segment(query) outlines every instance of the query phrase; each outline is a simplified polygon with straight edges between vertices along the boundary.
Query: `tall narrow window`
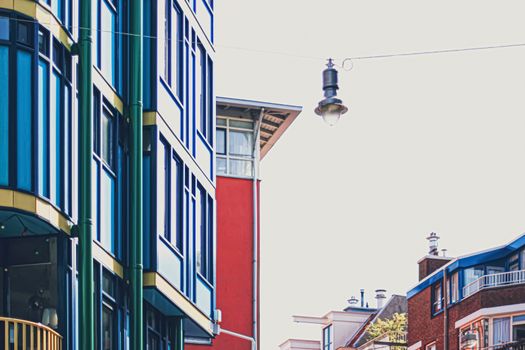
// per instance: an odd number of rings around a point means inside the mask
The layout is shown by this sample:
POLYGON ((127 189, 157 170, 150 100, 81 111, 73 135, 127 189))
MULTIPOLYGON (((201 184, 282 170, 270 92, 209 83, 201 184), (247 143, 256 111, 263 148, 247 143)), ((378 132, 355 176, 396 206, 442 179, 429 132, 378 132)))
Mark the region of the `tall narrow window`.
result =
POLYGON ((197 191, 195 215, 196 217, 195 227, 196 225, 196 237, 195 246, 197 266, 197 270, 203 278, 211 282, 212 266, 212 219, 213 221, 212 212, 212 204, 203 188, 199 187, 197 191))
POLYGON ((113 161, 112 157, 113 153, 113 117, 109 111, 104 107, 101 120, 101 157, 109 166, 113 166, 113 161))
POLYGON ((332 325, 329 325, 323 329, 323 350, 333 350, 333 348, 332 343, 333 345, 332 336, 332 325))
POLYGON ((31 64, 32 60, 30 52, 19 50, 17 54, 17 145, 17 184, 19 188, 26 190, 32 189, 32 122, 32 104, 31 93, 32 89, 31 64))
POLYGON ((182 68, 181 65, 182 61, 181 57, 182 53, 182 15, 176 4, 176 0, 171 7, 171 26, 170 37, 171 41, 170 46, 171 53, 170 57, 171 65, 171 86, 176 93, 181 99, 182 68))
POLYGON ((206 84, 205 79, 205 69, 206 55, 204 54, 202 46, 199 44, 196 49, 195 70, 195 111, 197 126, 200 132, 206 137, 207 133, 206 126, 205 93, 205 88, 206 84))
POLYGON ((116 25, 116 13, 112 5, 106 0, 101 0, 101 33, 100 35, 101 41, 100 45, 101 49, 101 65, 102 73, 114 87, 116 82, 115 75, 116 49, 116 45, 115 41, 116 35, 115 31, 116 25))
POLYGON ((49 169, 49 146, 48 130, 49 120, 48 109, 49 93, 48 86, 49 82, 48 75, 48 66, 47 62, 41 59, 38 68, 38 184, 39 194, 45 197, 49 197, 49 183, 48 179, 49 169))
POLYGON ((182 198, 183 192, 181 178, 182 171, 181 164, 175 157, 171 157, 171 192, 170 211, 171 241, 174 246, 177 247, 180 252, 182 252, 182 198))
POLYGON ((169 181, 170 149, 165 141, 159 142, 157 155, 158 159, 157 178, 157 198, 158 230, 159 234, 169 240, 169 197, 170 199, 169 190, 169 181))
POLYGON ((51 181, 50 186, 50 200, 56 205, 60 207, 61 203, 60 199, 61 197, 60 191, 61 189, 61 132, 61 106, 62 102, 61 85, 60 77, 55 70, 51 75, 51 86, 52 98, 50 122, 49 134, 50 142, 50 177, 51 181))
POLYGON ((109 250, 109 252, 114 253, 115 251, 115 181, 112 174, 110 174, 108 170, 104 169, 102 171, 101 186, 100 221, 100 241, 105 248, 109 250))
POLYGON ((436 313, 442 310, 443 306, 442 283, 436 283, 432 288, 432 309, 433 313, 436 313))
POLYGON ((451 303, 456 303, 459 299, 459 276, 458 272, 455 272, 450 278, 450 299, 451 303))
MULTIPOLYGON (((4 91, 0 95, 0 185, 7 185, 9 181, 9 146, 9 93, 10 95, 9 86, 9 51, 8 47, 0 45, 0 91, 4 91)), ((0 16, 0 39, 3 39, 3 30, 7 31, 7 29, 3 29, 3 20, 0 16)), ((9 23, 7 19, 5 22, 9 23)))
POLYGON ((166 82, 169 84, 171 83, 170 70, 171 52, 170 42, 171 37, 170 24, 170 18, 171 0, 159 1, 159 7, 164 6, 163 30, 164 40, 163 45, 164 43, 164 59, 161 63, 162 67, 163 76, 166 82))

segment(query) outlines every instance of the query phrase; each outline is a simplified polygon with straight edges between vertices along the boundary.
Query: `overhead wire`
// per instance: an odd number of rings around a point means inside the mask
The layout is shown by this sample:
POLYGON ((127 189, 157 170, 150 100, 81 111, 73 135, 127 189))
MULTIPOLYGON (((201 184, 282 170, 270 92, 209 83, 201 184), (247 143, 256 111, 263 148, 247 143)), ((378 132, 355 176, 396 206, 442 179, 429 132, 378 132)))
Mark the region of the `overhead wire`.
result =
MULTIPOLYGON (((352 65, 352 61, 363 60, 370 60, 391 58, 417 56, 467 52, 477 51, 492 50, 510 48, 525 47, 525 42, 521 43, 505 43, 480 46, 462 47, 455 48, 404 52, 378 54, 355 56, 349 56, 342 58, 334 58, 334 60, 341 62, 335 65, 346 70, 345 65, 348 61, 352 65)), ((233 46, 218 44, 212 45, 217 48, 252 52, 262 54, 276 55, 309 60, 326 61, 326 58, 315 56, 304 55, 281 51, 269 50, 237 46, 233 46)), ((89 29, 100 32, 126 36, 140 36, 138 34, 122 31, 115 31, 109 30, 88 28, 79 26, 68 26, 72 29, 89 29)), ((66 27, 59 23, 43 22, 32 19, 28 19, 9 17, 4 17, 19 22, 25 22, 50 26, 66 27)), ((154 40, 172 41, 175 40, 184 43, 184 39, 180 40, 171 38, 166 38, 153 35, 146 35, 142 34, 141 37, 154 40)))

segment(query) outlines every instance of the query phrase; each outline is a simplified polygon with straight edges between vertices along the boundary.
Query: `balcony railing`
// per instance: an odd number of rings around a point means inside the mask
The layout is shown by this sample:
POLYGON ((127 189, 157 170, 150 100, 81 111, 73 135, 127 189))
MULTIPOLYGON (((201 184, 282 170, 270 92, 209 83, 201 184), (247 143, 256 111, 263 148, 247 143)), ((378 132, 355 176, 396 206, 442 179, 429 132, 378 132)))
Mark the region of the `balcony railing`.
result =
POLYGON ((3 343, 3 349, 8 350, 17 350, 21 349, 26 350, 62 350, 62 337, 57 332, 50 328, 41 324, 23 320, 3 317, 0 317, 0 348, 3 343))
POLYGON ((520 270, 516 271, 506 272, 501 273, 486 275, 481 277, 467 285, 463 289, 463 297, 465 298, 470 296, 474 294, 483 289, 504 286, 519 284, 525 283, 525 270, 520 270))

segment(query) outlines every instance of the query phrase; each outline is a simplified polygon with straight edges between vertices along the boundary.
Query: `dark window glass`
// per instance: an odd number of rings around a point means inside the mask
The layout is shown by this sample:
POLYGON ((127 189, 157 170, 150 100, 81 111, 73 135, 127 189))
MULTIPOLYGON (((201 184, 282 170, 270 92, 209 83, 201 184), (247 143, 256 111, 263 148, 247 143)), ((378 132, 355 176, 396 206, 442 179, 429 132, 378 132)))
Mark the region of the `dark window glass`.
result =
POLYGON ((31 37, 30 24, 28 23, 18 21, 17 26, 17 41, 20 43, 27 45, 31 45, 31 37))
POLYGON ((9 40, 9 27, 10 19, 7 17, 0 17, 0 40, 9 40))
POLYGON ((55 64, 56 68, 60 70, 61 72, 63 69, 63 54, 62 47, 59 42, 58 43, 55 39, 53 42, 53 63, 55 64))
POLYGON ((46 32, 41 29, 40 28, 38 35, 38 44, 39 52, 44 55, 48 57, 49 55, 49 33, 46 32))
POLYGON ((104 270, 103 274, 102 283, 102 288, 103 292, 110 296, 114 298, 115 296, 115 279, 113 275, 112 275, 108 272, 104 270))
POLYGON ((103 350, 112 350, 114 342, 114 317, 113 310, 104 304, 102 314, 102 337, 103 335, 102 342, 103 346, 102 347, 103 350))

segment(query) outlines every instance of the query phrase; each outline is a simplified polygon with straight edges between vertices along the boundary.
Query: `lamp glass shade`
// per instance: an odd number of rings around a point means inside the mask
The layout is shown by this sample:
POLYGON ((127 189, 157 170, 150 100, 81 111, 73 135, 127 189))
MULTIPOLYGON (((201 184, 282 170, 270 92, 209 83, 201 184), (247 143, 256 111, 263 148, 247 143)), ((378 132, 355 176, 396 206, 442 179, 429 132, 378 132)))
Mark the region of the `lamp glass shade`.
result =
POLYGON ((338 122, 341 116, 341 113, 338 111, 325 111, 322 115, 323 120, 324 120, 328 125, 333 126, 338 122))

